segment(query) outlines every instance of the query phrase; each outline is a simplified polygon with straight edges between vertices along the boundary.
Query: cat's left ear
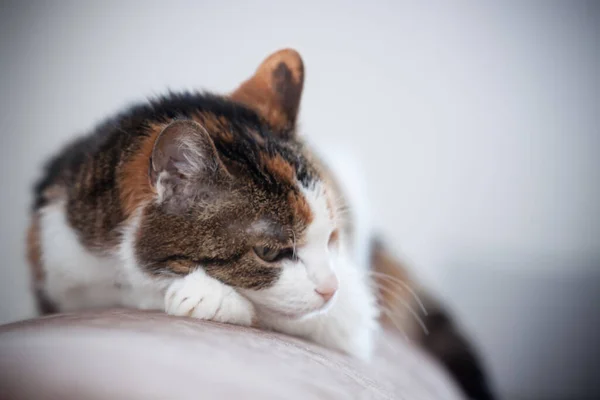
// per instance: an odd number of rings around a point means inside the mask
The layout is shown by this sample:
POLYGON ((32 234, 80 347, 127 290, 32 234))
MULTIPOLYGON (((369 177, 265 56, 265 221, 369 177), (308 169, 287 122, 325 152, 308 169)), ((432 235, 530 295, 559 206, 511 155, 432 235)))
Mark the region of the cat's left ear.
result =
POLYGON ((256 111, 279 134, 283 137, 290 137, 294 134, 304 82, 304 66, 299 53, 291 49, 284 49, 273 54, 263 61, 253 76, 242 84, 239 88, 230 95, 231 100, 239 102, 256 111))
POLYGON ((181 205, 192 200, 200 193, 206 194, 215 190, 221 184, 229 182, 230 176, 220 159, 214 144, 209 134, 203 126, 191 120, 178 120, 171 123, 162 130, 155 142, 149 165, 149 176, 150 184, 156 188, 162 200, 181 205))

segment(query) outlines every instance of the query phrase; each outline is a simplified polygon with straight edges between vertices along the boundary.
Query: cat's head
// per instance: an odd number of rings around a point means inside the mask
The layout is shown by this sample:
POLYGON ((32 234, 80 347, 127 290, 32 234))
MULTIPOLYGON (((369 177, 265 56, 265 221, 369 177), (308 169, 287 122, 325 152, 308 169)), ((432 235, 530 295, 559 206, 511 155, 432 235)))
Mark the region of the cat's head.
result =
POLYGON ((151 197, 140 218, 135 247, 137 262, 150 273, 158 275, 184 275, 199 267, 215 278, 238 289, 263 311, 293 317, 303 316, 322 309, 331 302, 339 286, 335 265, 341 234, 335 192, 317 159, 296 136, 296 123, 303 84, 303 65, 300 56, 294 50, 283 50, 272 55, 263 62, 254 75, 229 96, 203 96, 195 112, 149 124, 148 142, 141 146, 140 157, 146 157, 147 177, 151 197))

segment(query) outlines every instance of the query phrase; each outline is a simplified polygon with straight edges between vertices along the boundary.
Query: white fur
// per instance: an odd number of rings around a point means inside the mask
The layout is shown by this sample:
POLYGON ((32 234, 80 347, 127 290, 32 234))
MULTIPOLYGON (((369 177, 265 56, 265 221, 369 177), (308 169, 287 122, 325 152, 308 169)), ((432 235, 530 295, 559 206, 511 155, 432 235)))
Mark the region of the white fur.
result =
POLYGON ((165 311, 170 314, 181 316, 189 316, 202 319, 248 326, 251 325, 254 314, 254 308, 249 301, 232 288, 207 275, 201 268, 181 279, 175 280, 168 289, 165 296, 165 311))
POLYGON ((378 311, 374 297, 370 291, 364 271, 347 259, 340 258, 336 264, 340 286, 333 304, 323 312, 311 315, 304 318, 286 318, 280 315, 259 312, 259 320, 267 327, 285 333, 305 338, 330 348, 334 348, 350 354, 356 357, 367 360, 372 356, 374 336, 378 328, 377 320, 378 311))
POLYGON ((322 142, 322 149, 337 149, 333 151, 329 151, 320 155, 326 158, 327 164, 343 193, 345 201, 349 207, 354 233, 352 242, 348 251, 357 266, 361 268, 368 268, 370 261, 370 249, 373 232, 371 210, 371 205, 368 197, 369 193, 364 167, 359 162, 360 158, 349 148, 338 142, 322 142))
MULTIPOLYGON (((294 317, 304 316, 322 309, 327 303, 315 290, 325 285, 331 280, 331 275, 336 276, 335 265, 333 261, 334 256, 328 248, 329 237, 335 228, 334 222, 330 219, 325 196, 321 185, 317 185, 310 190, 304 188, 302 191, 311 209, 313 220, 306 230, 306 245, 296 248, 297 261, 284 261, 281 267, 282 271, 276 283, 272 286, 264 289, 243 291, 246 295, 268 312, 294 317)), ((336 301, 334 296, 330 303, 336 301)))
MULTIPOLYGON (((184 160, 176 163, 176 166, 180 173, 191 177, 202 173, 207 169, 214 172, 218 165, 212 160, 210 159, 210 155, 207 156, 205 148, 197 143, 198 138, 194 136, 184 136, 179 139, 179 149, 184 160)), ((197 127, 203 130, 207 138, 210 136, 204 127, 196 123, 197 127)))
POLYGON ((111 254, 94 254, 81 244, 74 231, 67 223, 64 204, 54 204, 41 210, 40 231, 44 266, 46 271, 45 293, 64 311, 96 307, 119 306, 148 309, 161 309, 175 315, 184 315, 244 325, 249 325, 255 316, 264 327, 311 340, 322 345, 340 350, 363 359, 369 359, 373 349, 373 338, 377 328, 378 309, 369 282, 365 257, 357 257, 355 245, 342 241, 335 252, 328 248, 329 237, 335 228, 328 209, 326 194, 319 183, 313 187, 301 188, 313 215, 313 220, 307 228, 305 245, 297 247, 298 261, 288 261, 283 264, 280 277, 272 287, 259 290, 235 290, 206 275, 201 268, 184 278, 168 277, 151 277, 144 273, 135 256, 135 242, 144 206, 140 207, 129 220, 123 231, 123 239, 117 251, 111 254), (328 302, 315 290, 331 282, 334 275, 339 282, 339 289, 328 302))
POLYGON ((282 267, 282 272, 277 282, 269 288, 258 290, 242 290, 242 292, 256 304, 259 319, 266 327, 289 334, 303 337, 328 347, 335 348, 363 359, 369 359, 373 350, 374 335, 378 328, 377 320, 378 310, 374 295, 371 291, 366 267, 353 262, 348 246, 342 242, 338 251, 329 251, 328 246, 329 237, 335 226, 330 216, 323 187, 317 184, 312 188, 303 188, 303 193, 308 202, 313 214, 313 222, 308 226, 306 246, 297 248, 298 262, 287 261, 282 267), (314 291, 334 273, 339 281, 339 288, 334 298, 327 303, 314 291))
POLYGON ((142 215, 145 205, 141 205, 132 215, 123 231, 123 238, 118 250, 118 255, 119 261, 122 266, 122 279, 127 282, 128 290, 123 291, 120 295, 121 305, 129 307, 145 309, 164 309, 164 294, 167 288, 173 282, 173 277, 166 277, 160 278, 154 277, 150 277, 142 271, 135 255, 135 241, 142 215))
POLYGON ((93 254, 81 245, 73 229, 68 225, 63 202, 45 207, 41 212, 40 219, 40 235, 42 259, 45 270, 45 290, 48 296, 64 310, 68 311, 77 309, 95 307, 105 307, 118 305, 119 287, 120 283, 118 277, 119 265, 116 259, 111 255, 99 256, 93 254))
POLYGON ((42 260, 46 274, 44 290, 51 300, 57 304, 61 310, 70 311, 89 308, 124 306, 146 309, 159 309, 163 307, 163 297, 166 282, 148 277, 135 264, 133 253, 133 234, 139 222, 139 214, 134 217, 124 236, 124 240, 119 252, 101 255, 92 253, 81 244, 75 232, 67 223, 64 203, 49 205, 40 211, 40 235, 42 251, 42 260))

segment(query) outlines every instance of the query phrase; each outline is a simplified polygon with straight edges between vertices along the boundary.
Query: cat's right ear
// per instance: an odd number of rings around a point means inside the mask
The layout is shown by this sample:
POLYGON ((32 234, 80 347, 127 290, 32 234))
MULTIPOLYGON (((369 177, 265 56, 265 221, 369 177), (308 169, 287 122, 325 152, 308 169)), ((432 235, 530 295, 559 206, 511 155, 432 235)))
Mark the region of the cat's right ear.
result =
POLYGON ((303 62, 298 52, 291 49, 283 49, 271 55, 259 66, 254 75, 230 95, 231 99, 243 104, 257 112, 274 130, 276 134, 283 138, 290 138, 294 133, 299 110, 304 80, 304 69, 303 62))
POLYGON ((196 122, 189 120, 177 120, 165 127, 155 141, 149 165, 149 176, 150 182, 156 189, 161 198, 175 193, 190 192, 184 188, 193 182, 195 186, 201 182, 208 185, 219 180, 227 179, 229 176, 217 153, 215 146, 206 129, 196 122))

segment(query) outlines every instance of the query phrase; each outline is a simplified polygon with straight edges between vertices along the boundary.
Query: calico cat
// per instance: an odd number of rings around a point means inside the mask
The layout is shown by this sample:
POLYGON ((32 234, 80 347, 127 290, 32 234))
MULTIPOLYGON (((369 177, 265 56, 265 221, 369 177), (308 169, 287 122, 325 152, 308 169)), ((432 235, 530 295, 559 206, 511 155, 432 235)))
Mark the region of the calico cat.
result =
MULTIPOLYGON (((252 325, 298 336, 368 361, 380 324, 380 310, 385 310, 383 324, 403 320, 401 328, 422 344, 435 343, 436 328, 424 337, 411 318, 395 318, 400 300, 407 310, 420 299, 403 288, 411 283, 400 265, 362 229, 361 217, 334 174, 297 133, 296 125, 304 79, 304 65, 298 53, 287 48, 271 55, 260 65, 255 74, 230 95, 176 93, 133 107, 100 125, 91 133, 68 146, 47 165, 46 172, 35 188, 35 201, 28 236, 28 256, 32 269, 34 290, 41 313, 116 306, 162 310, 170 314, 243 325, 252 325)), ((443 325, 445 336, 462 338, 446 319, 443 325)), ((428 345, 444 361, 443 346, 428 345)), ((477 398, 488 398, 467 387, 470 381, 462 387, 477 398)), ((466 361, 479 373, 478 361, 474 358, 466 361)), ((463 340, 459 351, 473 354, 463 340)), ((481 387, 485 389, 484 376, 474 376, 481 387)))

